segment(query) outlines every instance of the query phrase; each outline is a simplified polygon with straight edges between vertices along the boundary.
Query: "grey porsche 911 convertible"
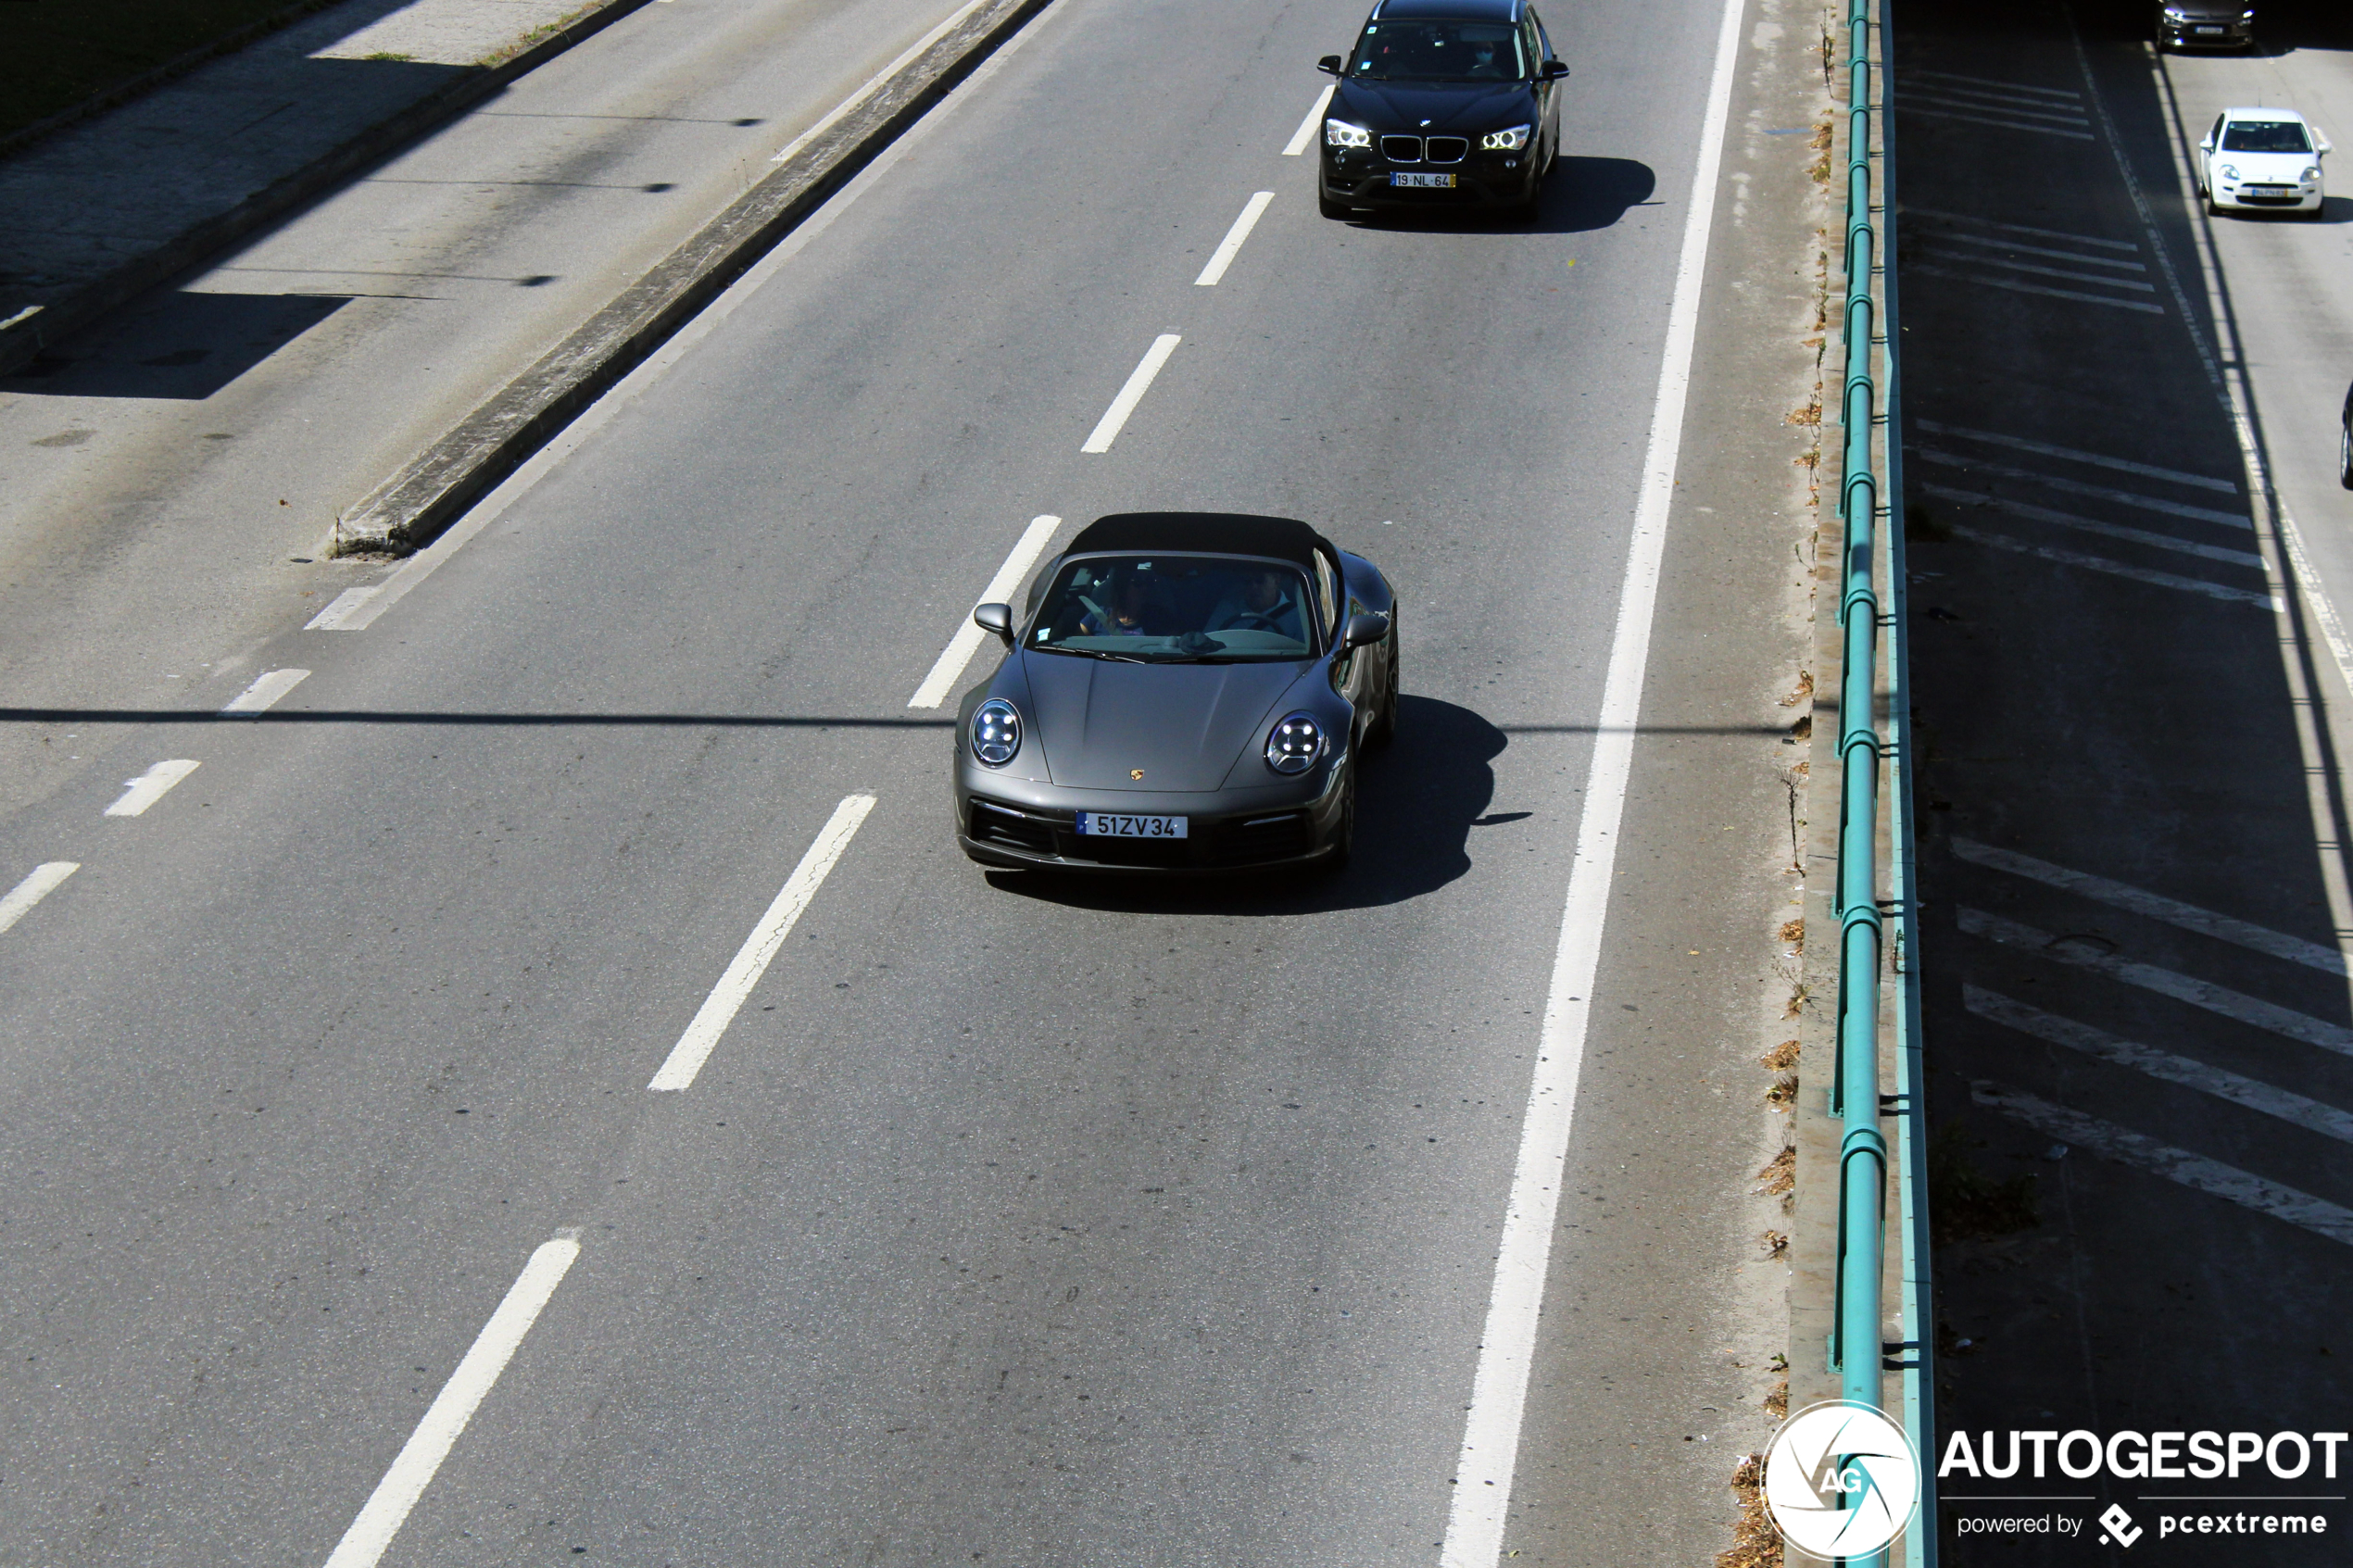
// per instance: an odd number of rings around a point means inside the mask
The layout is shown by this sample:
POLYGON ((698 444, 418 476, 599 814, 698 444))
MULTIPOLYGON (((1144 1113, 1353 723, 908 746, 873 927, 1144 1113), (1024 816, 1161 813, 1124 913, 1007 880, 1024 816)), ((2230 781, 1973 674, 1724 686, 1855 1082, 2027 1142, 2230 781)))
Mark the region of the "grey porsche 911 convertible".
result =
POLYGON ((1237 514, 1123 513, 1096 520, 1038 573, 1021 614, 1002 603, 978 606, 974 620, 1007 645, 1003 663, 960 704, 953 790, 959 841, 971 859, 992 867, 1189 872, 1343 863, 1353 847, 1358 751, 1394 734, 1398 700, 1398 639, 1393 593, 1372 563, 1337 548, 1303 521, 1237 514))

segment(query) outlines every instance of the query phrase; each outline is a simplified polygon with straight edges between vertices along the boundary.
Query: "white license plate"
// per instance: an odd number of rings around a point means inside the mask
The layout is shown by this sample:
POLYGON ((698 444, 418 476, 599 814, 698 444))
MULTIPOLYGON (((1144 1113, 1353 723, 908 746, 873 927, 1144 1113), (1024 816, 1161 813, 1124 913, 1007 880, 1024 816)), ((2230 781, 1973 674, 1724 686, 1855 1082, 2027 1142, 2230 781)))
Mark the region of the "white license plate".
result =
POLYGON ((1394 171, 1391 176, 1393 187, 1455 188, 1456 175, 1452 173, 1394 171))
POLYGON ((1188 837, 1189 819, 1181 816, 1149 816, 1081 811, 1076 814, 1076 831, 1080 835, 1166 839, 1183 839, 1188 837))
POLYGON ((2225 27, 2217 25, 2197 25, 2192 30, 2198 34, 2221 34, 2226 31, 2225 27))

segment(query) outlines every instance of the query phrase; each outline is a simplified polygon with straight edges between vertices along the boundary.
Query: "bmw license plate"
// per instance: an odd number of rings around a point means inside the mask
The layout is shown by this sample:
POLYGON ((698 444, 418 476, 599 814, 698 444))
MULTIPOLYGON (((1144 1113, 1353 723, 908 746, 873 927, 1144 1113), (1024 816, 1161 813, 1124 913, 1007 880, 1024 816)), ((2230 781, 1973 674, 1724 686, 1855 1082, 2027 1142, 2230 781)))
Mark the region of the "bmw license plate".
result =
POLYGON ((2226 30, 2224 26, 2217 25, 2197 25, 2193 28, 2193 32, 2203 35, 2218 35, 2223 33, 2226 30))
POLYGON ((1181 816, 1150 816, 1081 811, 1076 814, 1076 831, 1080 835, 1166 839, 1183 839, 1188 837, 1189 818, 1181 816))
POLYGON ((1456 177, 1454 173, 1393 171, 1392 176, 1392 187, 1455 188, 1456 177))

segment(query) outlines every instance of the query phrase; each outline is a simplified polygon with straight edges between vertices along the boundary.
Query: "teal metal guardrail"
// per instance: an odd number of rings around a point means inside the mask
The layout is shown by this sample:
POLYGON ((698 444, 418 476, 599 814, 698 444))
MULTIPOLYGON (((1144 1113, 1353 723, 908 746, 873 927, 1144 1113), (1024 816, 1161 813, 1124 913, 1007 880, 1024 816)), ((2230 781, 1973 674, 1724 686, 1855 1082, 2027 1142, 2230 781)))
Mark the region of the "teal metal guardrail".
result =
MULTIPOLYGON (((1930 1286, 1912 812, 1901 502, 1892 134, 1884 106, 1888 0, 1880 0, 1875 56, 1872 0, 1851 0, 1849 19, 1842 463, 1838 510, 1842 524, 1839 841, 1833 909, 1839 919, 1840 959, 1831 1110, 1843 1122, 1839 1178, 1838 1263, 1831 1357, 1844 1399, 1885 1409, 1885 1374, 1902 1374, 1901 1420, 1922 1463, 1919 1512, 1901 1548, 1907 1568, 1935 1568, 1937 1524, 1930 1286), (1900 1339, 1882 1342, 1882 1283, 1891 1238, 1901 1267, 1900 1339), (1892 972, 1895 1092, 1881 1092, 1881 1014, 1892 972), (1883 767, 1889 783, 1889 896, 1883 907, 1879 894, 1878 842, 1883 767), (1879 636, 1887 628, 1886 743, 1880 733, 1879 636), (1874 119, 1881 202, 1873 218, 1874 119), (1884 486, 1874 453, 1884 409, 1884 486), (1897 1223, 1891 1233, 1885 1206, 1893 1173, 1897 1223), (1891 1117, 1897 1134, 1894 1162, 1881 1122, 1891 1117), (1879 585, 1884 563, 1886 611, 1879 585)), ((1887 1551, 1850 1562, 1884 1568, 1887 1551)))

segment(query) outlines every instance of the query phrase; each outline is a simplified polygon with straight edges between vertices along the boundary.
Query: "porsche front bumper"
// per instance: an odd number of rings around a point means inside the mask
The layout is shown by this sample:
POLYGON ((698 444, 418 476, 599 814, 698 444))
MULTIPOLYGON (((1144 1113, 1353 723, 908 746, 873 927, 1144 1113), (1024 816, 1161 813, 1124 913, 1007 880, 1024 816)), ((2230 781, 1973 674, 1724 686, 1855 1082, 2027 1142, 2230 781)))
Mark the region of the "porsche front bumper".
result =
POLYGON ((1201 794, 1075 789, 997 775, 966 760, 958 766, 954 805, 960 847, 975 861, 995 866, 1130 874, 1201 874, 1308 865, 1330 858, 1343 823, 1345 759, 1322 764, 1302 779, 1201 794), (1075 827, 1080 810, 1185 817, 1189 834, 1182 840, 1081 836, 1075 827))

